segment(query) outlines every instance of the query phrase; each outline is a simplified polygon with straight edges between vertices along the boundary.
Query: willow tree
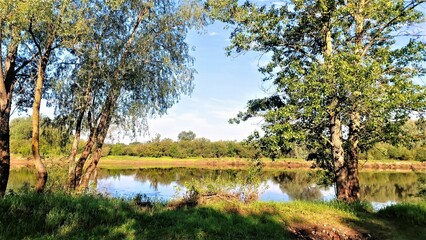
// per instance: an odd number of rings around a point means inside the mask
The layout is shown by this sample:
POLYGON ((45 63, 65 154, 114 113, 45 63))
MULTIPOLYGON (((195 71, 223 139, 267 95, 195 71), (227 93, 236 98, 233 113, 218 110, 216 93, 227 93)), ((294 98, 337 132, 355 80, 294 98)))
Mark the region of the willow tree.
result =
POLYGON ((87 41, 75 52, 80 53, 79 57, 81 64, 75 72, 76 79, 63 83, 74 89, 76 96, 73 103, 78 117, 73 121, 76 131, 74 147, 78 143, 81 126, 88 125, 89 135, 84 148, 77 160, 75 158, 77 149, 73 148, 70 158, 68 186, 69 191, 78 188, 83 190, 88 187, 89 180, 100 159, 103 145, 109 129, 113 123, 133 130, 150 115, 162 114, 175 103, 179 100, 180 94, 189 94, 192 89, 192 83, 194 71, 192 67, 193 59, 189 54, 190 48, 185 41, 186 35, 190 27, 200 26, 202 13, 197 3, 191 1, 151 0, 141 1, 125 0, 106 3, 102 1, 93 1, 93 11, 95 17, 92 26, 93 32, 87 41))
POLYGON ((313 1, 307 0, 281 1, 279 5, 265 6, 260 7, 250 3, 239 5, 237 1, 209 1, 208 5, 214 18, 236 25, 231 37, 229 52, 242 52, 252 50, 273 55, 269 63, 259 70, 266 75, 264 81, 271 80, 276 91, 269 97, 249 101, 246 111, 240 113, 234 121, 238 122, 258 115, 264 118, 262 126, 263 134, 255 132, 250 139, 273 158, 301 143, 306 144, 310 152, 308 159, 316 160, 317 165, 329 170, 336 187, 336 194, 338 199, 348 202, 359 200, 358 160, 360 150, 366 150, 378 141, 397 141, 401 135, 400 126, 412 115, 425 114, 425 87, 417 84, 415 79, 425 74, 424 63, 426 56, 425 42, 414 33, 416 24, 424 24, 423 14, 417 9, 425 0, 404 1, 400 0, 358 0, 354 1, 328 0, 313 1))

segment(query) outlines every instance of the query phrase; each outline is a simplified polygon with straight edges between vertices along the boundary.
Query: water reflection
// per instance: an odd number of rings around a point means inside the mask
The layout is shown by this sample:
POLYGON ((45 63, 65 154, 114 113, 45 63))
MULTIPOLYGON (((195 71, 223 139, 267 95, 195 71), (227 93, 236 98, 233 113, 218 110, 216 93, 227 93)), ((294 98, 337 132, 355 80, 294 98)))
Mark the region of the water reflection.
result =
MULTIPOLYGON (((138 193, 144 193, 150 196, 161 197, 168 199, 174 196, 176 192, 176 187, 183 187, 185 182, 195 179, 201 179, 212 176, 230 181, 235 181, 238 174, 249 174, 242 170, 218 170, 191 168, 150 168, 152 169, 128 170, 103 170, 99 172, 97 189, 108 193, 114 196, 131 196, 138 193)), ((310 171, 264 171, 260 177, 263 182, 267 185, 267 188, 261 196, 261 200, 270 201, 315 200, 330 200, 334 198, 334 187, 318 185, 319 179, 318 175, 310 171)), ((362 199, 374 203, 389 203, 415 200, 414 196, 417 192, 419 188, 418 179, 419 175, 413 172, 404 173, 392 172, 394 173, 382 172, 360 172, 361 193, 362 199)))
MULTIPOLYGON (((238 177, 248 175, 248 172, 241 170, 217 170, 193 168, 149 168, 151 169, 127 170, 99 170, 98 175, 97 182, 95 186, 96 190, 117 197, 131 197, 139 193, 145 194, 152 198, 167 200, 185 191, 184 184, 190 181, 206 178, 213 179, 219 179, 231 182, 237 181, 238 177)), ((318 185, 319 179, 318 175, 311 171, 264 171, 260 177, 261 181, 268 186, 260 197, 264 201, 320 200, 330 200, 334 198, 334 188, 331 186, 326 186, 318 185)), ((388 204, 405 201, 413 201, 419 188, 419 174, 412 172, 404 173, 394 172, 390 173, 386 172, 360 172, 361 193, 362 199, 370 202, 379 207, 388 204)), ((30 185, 35 185, 35 176, 33 172, 25 170, 11 172, 11 176, 9 182, 9 189, 16 189, 22 186, 26 182, 30 185)), ((426 173, 422 175, 426 178, 426 173)))

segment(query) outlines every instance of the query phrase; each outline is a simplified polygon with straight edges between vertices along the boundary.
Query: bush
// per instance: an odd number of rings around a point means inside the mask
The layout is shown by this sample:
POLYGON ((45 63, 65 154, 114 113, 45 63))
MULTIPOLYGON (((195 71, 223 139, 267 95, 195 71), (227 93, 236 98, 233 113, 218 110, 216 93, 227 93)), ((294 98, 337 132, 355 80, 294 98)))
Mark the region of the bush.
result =
POLYGON ((419 147, 414 149, 415 153, 415 160, 424 162, 425 160, 426 162, 426 147, 419 147))
POLYGON ((401 146, 395 147, 396 146, 391 146, 388 151, 389 157, 389 158, 399 160, 409 160, 413 159, 413 153, 405 147, 401 146))

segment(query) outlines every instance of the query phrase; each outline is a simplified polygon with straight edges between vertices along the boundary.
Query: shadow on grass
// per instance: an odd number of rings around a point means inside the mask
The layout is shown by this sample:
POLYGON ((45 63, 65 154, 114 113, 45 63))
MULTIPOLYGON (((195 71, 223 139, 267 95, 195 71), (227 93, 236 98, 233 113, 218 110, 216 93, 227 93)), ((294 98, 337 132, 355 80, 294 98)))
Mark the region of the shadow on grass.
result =
POLYGON ((163 206, 155 206, 151 209, 141 209, 131 203, 116 199, 108 199, 97 196, 72 196, 64 194, 50 194, 40 195, 28 193, 12 196, 8 196, 0 200, 0 239, 133 239, 290 239, 291 235, 282 224, 274 220, 272 215, 267 214, 243 216, 237 213, 228 213, 219 211, 209 207, 184 208, 176 210, 169 210, 163 206))
POLYGON ((369 235, 371 239, 426 239, 426 202, 425 202, 415 204, 405 203, 389 206, 375 213, 364 211, 358 211, 357 214, 360 220, 346 219, 345 221, 354 226, 362 232, 364 237, 369 235), (372 236, 368 234, 373 232, 372 236))

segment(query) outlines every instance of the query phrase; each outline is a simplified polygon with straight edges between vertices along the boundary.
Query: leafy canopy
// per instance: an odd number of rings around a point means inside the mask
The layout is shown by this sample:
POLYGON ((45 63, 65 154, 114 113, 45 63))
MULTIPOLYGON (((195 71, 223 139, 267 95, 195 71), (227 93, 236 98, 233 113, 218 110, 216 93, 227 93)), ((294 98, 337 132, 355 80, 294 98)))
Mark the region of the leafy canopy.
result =
POLYGON ((379 141, 400 141, 403 134, 399 127, 411 116, 421 117, 426 113, 425 87, 417 83, 416 79, 423 77, 425 73, 426 47, 424 39, 417 36, 415 24, 424 24, 424 14, 417 8, 426 2, 416 0, 410 1, 392 0, 356 1, 323 0, 319 1, 299 0, 281 2, 281 5, 261 6, 247 2, 240 6, 237 1, 214 1, 207 1, 213 17, 235 25, 227 53, 253 51, 270 54, 271 58, 267 65, 258 69, 266 75, 264 81, 272 81, 275 91, 270 97, 248 101, 246 112, 241 112, 232 122, 243 121, 256 116, 261 116, 264 120, 262 126, 263 134, 255 132, 249 139, 272 157, 276 157, 302 142, 306 144, 311 152, 310 159, 331 159, 329 120, 330 114, 338 114, 343 124, 342 140, 347 141, 351 114, 355 112, 360 115, 360 148, 365 151, 379 141))

